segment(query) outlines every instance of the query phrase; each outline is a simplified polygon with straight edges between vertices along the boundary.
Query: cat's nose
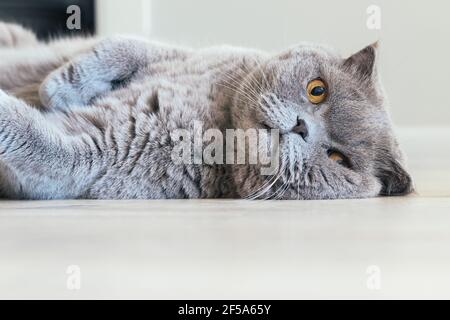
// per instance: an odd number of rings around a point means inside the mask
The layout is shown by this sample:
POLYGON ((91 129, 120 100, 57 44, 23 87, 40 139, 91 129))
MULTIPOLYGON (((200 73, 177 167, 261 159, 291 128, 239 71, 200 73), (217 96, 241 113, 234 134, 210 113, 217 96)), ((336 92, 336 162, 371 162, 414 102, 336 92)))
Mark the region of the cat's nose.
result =
POLYGON ((299 118, 297 118, 297 122, 296 126, 294 126, 292 130, 293 132, 298 134, 306 141, 307 138, 309 133, 308 131, 308 127, 306 123, 303 119, 299 118))

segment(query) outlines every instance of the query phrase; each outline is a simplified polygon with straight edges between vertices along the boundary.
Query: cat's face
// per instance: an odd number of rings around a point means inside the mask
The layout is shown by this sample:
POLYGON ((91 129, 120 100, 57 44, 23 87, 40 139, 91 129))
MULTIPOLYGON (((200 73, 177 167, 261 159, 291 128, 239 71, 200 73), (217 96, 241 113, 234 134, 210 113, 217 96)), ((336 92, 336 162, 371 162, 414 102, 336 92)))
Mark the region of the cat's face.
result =
POLYGON ((362 198, 383 195, 402 195, 412 191, 411 178, 403 167, 403 160, 394 135, 390 119, 386 109, 387 102, 376 71, 376 45, 369 46, 346 60, 326 48, 303 45, 289 50, 266 61, 249 73, 237 94, 233 108, 233 125, 237 128, 271 128, 280 130, 280 171, 274 176, 262 176, 258 165, 246 165, 234 166, 234 176, 240 196, 259 198, 302 199, 362 198))

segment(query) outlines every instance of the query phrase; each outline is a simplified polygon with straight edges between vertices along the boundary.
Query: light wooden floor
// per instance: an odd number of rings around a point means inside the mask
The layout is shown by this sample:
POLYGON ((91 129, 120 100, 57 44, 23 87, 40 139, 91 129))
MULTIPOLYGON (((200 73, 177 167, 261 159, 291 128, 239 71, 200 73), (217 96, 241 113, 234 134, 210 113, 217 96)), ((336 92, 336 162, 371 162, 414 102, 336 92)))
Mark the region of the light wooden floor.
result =
POLYGON ((409 157, 410 166, 419 194, 401 198, 383 198, 364 200, 256 202, 232 201, 143 201, 109 202, 89 201, 48 202, 0 202, 0 298, 178 298, 182 299, 217 298, 450 298, 450 129, 413 128, 400 130, 401 141, 409 157), (77 280, 81 278, 81 289, 70 290, 77 280), (72 271, 67 268, 74 265, 80 270, 80 278, 72 271))

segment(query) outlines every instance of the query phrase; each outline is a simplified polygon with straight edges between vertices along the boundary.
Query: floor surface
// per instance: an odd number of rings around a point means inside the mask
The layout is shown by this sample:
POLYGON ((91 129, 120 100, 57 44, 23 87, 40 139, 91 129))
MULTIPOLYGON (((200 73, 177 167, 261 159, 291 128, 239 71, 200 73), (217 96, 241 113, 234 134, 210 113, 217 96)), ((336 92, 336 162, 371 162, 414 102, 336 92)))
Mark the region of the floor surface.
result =
POLYGON ((402 145, 409 157, 409 166, 416 182, 417 194, 407 197, 333 201, 270 201, 266 202, 224 201, 132 201, 0 202, 0 298, 82 298, 227 299, 372 298, 450 298, 450 128, 415 128, 399 130, 402 145))

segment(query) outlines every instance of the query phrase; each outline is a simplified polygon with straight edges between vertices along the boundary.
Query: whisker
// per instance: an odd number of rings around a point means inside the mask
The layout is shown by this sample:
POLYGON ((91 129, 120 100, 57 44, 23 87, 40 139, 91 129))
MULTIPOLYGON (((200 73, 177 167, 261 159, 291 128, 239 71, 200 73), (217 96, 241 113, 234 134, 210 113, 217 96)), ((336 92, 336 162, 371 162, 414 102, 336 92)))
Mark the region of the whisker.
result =
POLYGON ((246 199, 250 200, 254 200, 258 198, 268 191, 277 181, 281 176, 282 175, 277 173, 277 175, 274 175, 269 179, 264 182, 263 185, 246 197, 246 199))

